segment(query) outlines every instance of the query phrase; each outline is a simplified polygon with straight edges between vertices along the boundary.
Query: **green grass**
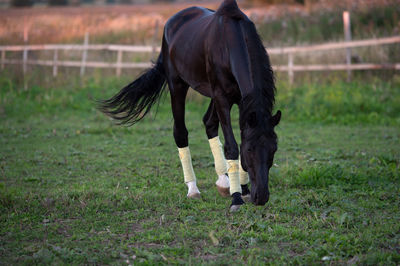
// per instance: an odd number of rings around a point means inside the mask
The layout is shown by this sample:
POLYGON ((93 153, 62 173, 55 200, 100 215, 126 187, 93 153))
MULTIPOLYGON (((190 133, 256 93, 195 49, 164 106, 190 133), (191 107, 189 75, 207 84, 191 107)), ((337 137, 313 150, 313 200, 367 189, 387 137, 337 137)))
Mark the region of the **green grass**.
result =
POLYGON ((396 76, 389 81, 385 82, 375 79, 370 79, 364 75, 350 83, 347 83, 336 79, 327 83, 320 80, 316 82, 301 83, 295 87, 288 86, 278 83, 278 87, 277 108, 283 109, 287 120, 294 121, 308 121, 328 123, 351 124, 360 124, 364 123, 375 124, 400 124, 400 76, 396 76), (365 77, 363 81, 361 77, 365 77))
MULTIPOLYGON (((283 111, 282 123, 278 126, 279 146, 270 180, 271 199, 265 207, 257 207, 247 203, 237 214, 228 213, 230 200, 219 197, 214 184, 216 176, 201 118, 207 107, 207 100, 188 103, 186 114, 193 162, 203 200, 196 201, 185 199, 186 192, 177 151, 172 135, 172 117, 167 96, 160 105, 156 117, 154 111, 145 120, 130 128, 116 126, 96 110, 90 99, 111 96, 125 82, 107 79, 102 82, 92 80, 82 86, 72 80, 69 86, 53 88, 34 87, 24 90, 8 79, 1 78, 0 94, 0 264, 128 264, 192 264, 337 264, 395 265, 400 263, 400 172, 400 132, 398 114, 398 95, 396 81, 367 83, 357 82, 349 84, 339 83, 289 88, 280 83, 277 104, 283 111), (327 116, 336 118, 326 119, 317 113, 332 110, 327 116), (361 119, 374 111, 378 119, 361 119), (393 96, 379 98, 383 91, 393 96), (355 110, 345 109, 353 103, 355 110)), ((233 111, 234 120, 238 116, 236 107, 233 111)))

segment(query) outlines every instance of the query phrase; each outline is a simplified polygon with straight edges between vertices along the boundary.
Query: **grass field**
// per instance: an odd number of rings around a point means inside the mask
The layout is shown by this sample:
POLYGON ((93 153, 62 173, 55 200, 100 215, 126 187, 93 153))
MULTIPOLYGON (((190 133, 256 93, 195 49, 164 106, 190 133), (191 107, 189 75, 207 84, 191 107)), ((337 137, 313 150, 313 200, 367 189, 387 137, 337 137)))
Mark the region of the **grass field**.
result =
MULTIPOLYGON (((230 200, 219 197, 214 184, 216 176, 201 118, 207 107, 207 100, 189 102, 186 114, 194 166, 203 200, 196 201, 185 199, 186 191, 176 148, 172 135, 172 117, 167 96, 160 104, 157 116, 154 111, 145 120, 130 128, 116 126, 96 110, 91 99, 111 96, 125 81, 105 79, 101 82, 92 80, 81 86, 72 80, 69 86, 53 88, 32 87, 27 90, 20 89, 10 80, 3 77, 0 81, 0 264, 194 264, 248 264, 252 265, 273 264, 346 264, 395 265, 400 263, 400 157, 399 80, 367 82, 320 84, 290 88, 280 83, 277 104, 284 114, 278 129, 279 146, 270 180, 271 199, 264 208, 247 204, 235 215, 228 212, 230 200)), ((237 119, 237 109, 233 109, 233 117, 237 119)))

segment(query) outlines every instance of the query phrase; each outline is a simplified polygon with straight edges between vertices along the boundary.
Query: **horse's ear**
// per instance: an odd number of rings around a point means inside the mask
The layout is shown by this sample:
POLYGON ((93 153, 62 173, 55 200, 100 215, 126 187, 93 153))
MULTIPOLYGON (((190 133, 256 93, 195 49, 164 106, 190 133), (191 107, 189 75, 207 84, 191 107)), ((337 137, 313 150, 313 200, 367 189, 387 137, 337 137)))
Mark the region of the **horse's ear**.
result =
POLYGON ((279 109, 276 114, 271 117, 271 122, 273 126, 274 127, 279 124, 281 117, 281 112, 279 109))
POLYGON ((257 125, 257 116, 255 112, 251 112, 253 113, 250 113, 248 117, 247 122, 250 128, 255 128, 257 125))

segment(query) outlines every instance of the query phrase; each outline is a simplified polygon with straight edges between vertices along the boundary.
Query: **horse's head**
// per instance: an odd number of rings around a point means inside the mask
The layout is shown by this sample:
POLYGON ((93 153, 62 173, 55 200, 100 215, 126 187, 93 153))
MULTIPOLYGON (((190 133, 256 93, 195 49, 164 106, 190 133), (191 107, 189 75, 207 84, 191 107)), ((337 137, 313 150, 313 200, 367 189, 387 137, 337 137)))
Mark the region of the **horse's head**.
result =
POLYGON ((273 116, 264 115, 260 112, 251 112, 246 112, 246 116, 241 118, 241 146, 240 150, 242 166, 244 170, 248 172, 251 183, 251 201, 257 205, 264 205, 269 199, 269 191, 268 187, 269 171, 273 163, 274 155, 277 149, 277 137, 274 131, 274 127, 279 123, 281 116, 281 112, 279 111, 273 116))

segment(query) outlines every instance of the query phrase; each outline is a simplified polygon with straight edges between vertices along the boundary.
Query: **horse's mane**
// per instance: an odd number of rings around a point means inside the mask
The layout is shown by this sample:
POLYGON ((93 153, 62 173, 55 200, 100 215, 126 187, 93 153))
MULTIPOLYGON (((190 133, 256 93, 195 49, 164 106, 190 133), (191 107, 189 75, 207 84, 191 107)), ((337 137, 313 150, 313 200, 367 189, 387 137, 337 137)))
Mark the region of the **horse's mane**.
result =
POLYGON ((226 18, 236 20, 239 24, 241 29, 237 34, 241 34, 247 48, 247 49, 251 79, 253 84, 253 92, 242 97, 240 104, 241 125, 246 121, 251 113, 254 112, 260 117, 270 118, 275 100, 275 93, 276 91, 273 70, 272 70, 269 58, 261 39, 257 32, 254 24, 239 8, 235 0, 224 0, 216 12, 216 16, 222 16, 226 18))
POLYGON ((276 92, 274 76, 273 72, 268 55, 258 34, 254 25, 251 21, 247 20, 240 23, 243 33, 244 33, 249 55, 250 59, 251 66, 255 93, 261 93, 261 95, 254 95, 255 100, 261 101, 262 107, 267 109, 270 114, 272 111, 275 100, 275 92, 276 92))
POLYGON ((241 105, 241 127, 251 112, 256 112, 259 116, 267 118, 271 117, 271 115, 275 100, 275 92, 276 92, 274 76, 268 55, 259 36, 253 23, 249 19, 241 21, 240 23, 246 42, 250 59, 251 68, 254 87, 254 93, 253 93, 242 98, 240 105, 241 105))

